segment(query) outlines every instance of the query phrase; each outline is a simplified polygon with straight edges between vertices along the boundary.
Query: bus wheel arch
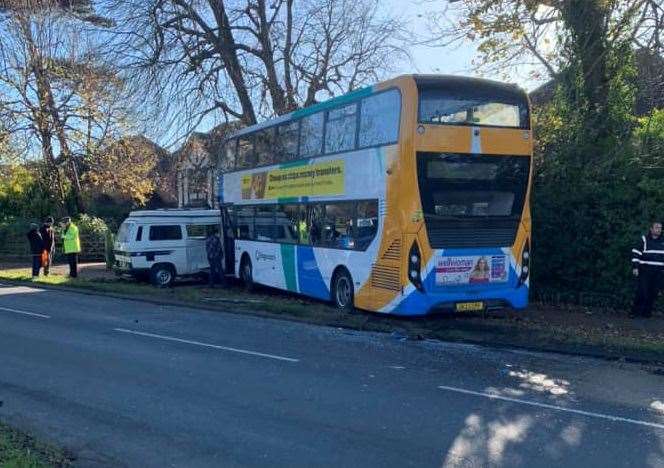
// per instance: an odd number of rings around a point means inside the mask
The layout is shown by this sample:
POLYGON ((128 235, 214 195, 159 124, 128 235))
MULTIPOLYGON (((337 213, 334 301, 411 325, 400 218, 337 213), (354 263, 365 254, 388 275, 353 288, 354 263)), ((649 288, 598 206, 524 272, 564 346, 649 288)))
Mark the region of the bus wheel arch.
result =
POLYGON ((354 286, 351 274, 345 266, 340 265, 335 268, 330 285, 330 298, 335 307, 339 310, 347 312, 351 312, 354 308, 354 286))
POLYGON ((239 276, 242 282, 246 291, 251 292, 255 289, 255 286, 253 278, 253 267, 250 256, 247 252, 244 252, 241 257, 240 263, 239 276))
POLYGON ((172 286, 176 276, 176 270, 174 265, 170 263, 160 263, 153 265, 150 269, 150 279, 152 284, 157 287, 162 288, 168 287, 172 286))

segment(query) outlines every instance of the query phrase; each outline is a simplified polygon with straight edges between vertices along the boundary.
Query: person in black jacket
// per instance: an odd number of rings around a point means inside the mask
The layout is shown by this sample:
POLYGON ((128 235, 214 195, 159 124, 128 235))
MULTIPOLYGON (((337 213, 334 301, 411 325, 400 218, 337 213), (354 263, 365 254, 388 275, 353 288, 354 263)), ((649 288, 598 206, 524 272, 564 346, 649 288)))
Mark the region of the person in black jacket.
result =
POLYGON ((54 218, 52 217, 47 217, 39 230, 41 236, 44 244, 44 249, 47 253, 46 257, 46 261, 42 265, 45 276, 48 276, 49 272, 50 265, 51 265, 55 249, 55 232, 53 228, 54 218))
POLYGON ((39 276, 41 265, 41 257, 44 250, 44 243, 41 235, 38 230, 39 226, 35 223, 31 223, 29 232, 27 234, 30 246, 30 250, 32 258, 32 277, 33 279, 39 276))
POLYGON ((664 269, 664 240, 662 237, 662 226, 661 222, 652 222, 648 235, 643 235, 635 248, 632 249, 632 262, 633 274, 638 280, 638 285, 636 295, 630 316, 650 317, 652 314, 652 309, 661 287, 664 269))

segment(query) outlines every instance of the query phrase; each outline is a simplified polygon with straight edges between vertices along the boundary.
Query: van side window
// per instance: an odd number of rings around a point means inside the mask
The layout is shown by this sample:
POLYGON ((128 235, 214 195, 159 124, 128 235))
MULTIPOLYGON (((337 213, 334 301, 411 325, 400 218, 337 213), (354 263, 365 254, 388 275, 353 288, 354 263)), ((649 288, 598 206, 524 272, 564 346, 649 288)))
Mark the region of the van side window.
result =
POLYGON ((205 239, 207 234, 207 229, 209 225, 193 224, 186 225, 187 237, 191 239, 205 239))
POLYGON ((182 239, 182 233, 180 225, 157 225, 155 226, 150 226, 149 239, 151 241, 174 240, 178 240, 182 239))
POLYGON ((139 226, 137 232, 136 237, 136 241, 138 242, 142 240, 142 238, 143 226, 139 226))

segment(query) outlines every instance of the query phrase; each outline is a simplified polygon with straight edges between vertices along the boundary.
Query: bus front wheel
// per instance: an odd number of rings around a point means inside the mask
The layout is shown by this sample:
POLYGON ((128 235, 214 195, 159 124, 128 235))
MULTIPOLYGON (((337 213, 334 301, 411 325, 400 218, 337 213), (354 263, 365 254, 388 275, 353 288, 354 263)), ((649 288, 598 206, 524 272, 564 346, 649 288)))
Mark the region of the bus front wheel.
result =
POLYGON ((253 274, 251 260, 245 255, 241 264, 240 274, 244 287, 247 292, 252 292, 255 288, 253 278, 253 274))
POLYGON ((354 289, 352 279, 348 271, 344 269, 340 269, 334 276, 331 291, 332 301, 337 309, 346 312, 350 312, 353 310, 354 302, 354 289))

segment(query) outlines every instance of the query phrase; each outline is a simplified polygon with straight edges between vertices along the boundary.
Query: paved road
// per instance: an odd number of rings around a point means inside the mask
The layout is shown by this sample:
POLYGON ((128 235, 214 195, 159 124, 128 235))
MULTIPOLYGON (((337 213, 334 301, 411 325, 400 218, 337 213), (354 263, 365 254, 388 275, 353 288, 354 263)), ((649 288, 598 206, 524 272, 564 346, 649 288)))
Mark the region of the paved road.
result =
POLYGON ((78 466, 224 466, 436 467, 467 466, 637 466, 664 467, 664 377, 639 366, 564 356, 501 350, 455 344, 404 341, 384 335, 347 331, 279 321, 32 288, 0 285, 0 419, 74 450, 78 466))

